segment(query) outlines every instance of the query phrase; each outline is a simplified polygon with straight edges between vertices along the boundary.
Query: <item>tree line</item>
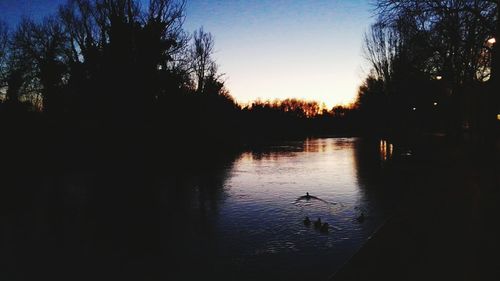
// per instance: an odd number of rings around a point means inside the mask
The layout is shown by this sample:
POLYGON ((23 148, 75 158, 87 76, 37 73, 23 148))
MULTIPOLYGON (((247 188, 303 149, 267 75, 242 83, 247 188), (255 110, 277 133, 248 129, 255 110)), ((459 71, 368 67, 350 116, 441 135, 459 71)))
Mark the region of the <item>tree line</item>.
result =
POLYGON ((57 149, 67 145, 69 151, 75 143, 109 143, 108 147, 126 143, 141 143, 143 147, 153 148, 194 145, 198 142, 207 142, 212 144, 233 145, 268 139, 345 132, 350 130, 347 124, 352 118, 352 108, 338 107, 330 110, 318 103, 292 99, 280 101, 256 101, 246 106, 238 105, 224 85, 224 77, 213 57, 215 40, 212 34, 200 28, 191 34, 184 29, 185 13, 185 2, 181 0, 150 0, 146 6, 136 0, 69 0, 53 14, 38 21, 24 17, 16 27, 9 28, 5 22, 0 22, 0 110, 2 127, 11 147, 32 147, 57 149))
POLYGON ((364 53, 370 67, 369 74, 359 89, 357 104, 365 127, 375 131, 390 134, 404 134, 410 130, 430 133, 441 132, 453 137, 458 137, 466 131, 482 138, 493 139, 498 130, 497 116, 499 112, 498 43, 499 17, 498 0, 470 0, 444 1, 432 0, 418 1, 376 0, 374 6, 377 20, 365 35, 364 53))

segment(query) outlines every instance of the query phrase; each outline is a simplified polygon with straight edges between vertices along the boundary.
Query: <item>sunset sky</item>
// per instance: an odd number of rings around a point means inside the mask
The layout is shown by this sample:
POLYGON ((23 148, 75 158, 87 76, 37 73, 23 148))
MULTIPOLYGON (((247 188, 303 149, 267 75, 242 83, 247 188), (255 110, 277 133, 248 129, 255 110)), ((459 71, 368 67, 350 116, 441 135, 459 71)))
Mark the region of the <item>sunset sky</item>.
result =
MULTIPOLYGON (((338 0, 296 1, 274 0, 187 0, 185 29, 190 32, 201 26, 215 37, 216 58, 221 72, 225 73, 226 84, 228 89, 238 102, 244 103, 258 98, 268 99, 294 97, 324 102, 330 107, 337 104, 347 104, 355 99, 357 89, 364 75, 364 62, 361 51, 363 34, 374 19, 371 18, 369 0, 338 0)), ((53 12, 63 0, 0 0, 0 10, 4 19, 13 26, 23 14, 38 18, 53 12)))

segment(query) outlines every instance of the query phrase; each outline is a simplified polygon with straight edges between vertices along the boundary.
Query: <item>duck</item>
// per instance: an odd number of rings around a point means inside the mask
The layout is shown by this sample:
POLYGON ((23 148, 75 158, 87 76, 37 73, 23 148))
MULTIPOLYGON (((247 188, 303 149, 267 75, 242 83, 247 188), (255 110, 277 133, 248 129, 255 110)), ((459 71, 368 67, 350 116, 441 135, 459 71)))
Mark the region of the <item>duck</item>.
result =
POLYGON ((314 223, 314 227, 317 228, 321 228, 322 225, 321 218, 318 218, 314 223))
POLYGON ((363 222, 365 218, 364 213, 361 213, 356 219, 359 223, 363 222))
POLYGON ((311 225, 311 221, 307 215, 303 221, 304 225, 306 226, 310 226, 311 225))
POLYGON ((329 231, 329 224, 325 222, 321 227, 320 230, 321 232, 326 233, 329 231))
POLYGON ((312 196, 307 192, 306 191, 306 195, 301 196, 297 199, 299 200, 306 199, 304 200, 317 199, 317 197, 313 196, 312 196))

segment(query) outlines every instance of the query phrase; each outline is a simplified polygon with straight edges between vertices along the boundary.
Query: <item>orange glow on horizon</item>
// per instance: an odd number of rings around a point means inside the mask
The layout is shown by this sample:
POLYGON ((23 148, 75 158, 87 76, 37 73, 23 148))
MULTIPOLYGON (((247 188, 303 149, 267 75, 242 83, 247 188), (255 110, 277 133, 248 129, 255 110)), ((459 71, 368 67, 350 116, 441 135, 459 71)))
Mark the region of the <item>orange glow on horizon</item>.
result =
POLYGON ((289 101, 306 104, 313 104, 317 105, 319 114, 324 110, 330 111, 335 108, 340 107, 346 109, 353 109, 356 107, 354 102, 335 104, 331 106, 328 105, 324 102, 316 100, 305 99, 299 98, 288 98, 280 99, 276 98, 272 99, 264 99, 258 98, 254 100, 246 102, 241 102, 235 99, 235 101, 240 107, 245 108, 252 108, 252 106, 256 105, 279 106, 284 103, 289 101))

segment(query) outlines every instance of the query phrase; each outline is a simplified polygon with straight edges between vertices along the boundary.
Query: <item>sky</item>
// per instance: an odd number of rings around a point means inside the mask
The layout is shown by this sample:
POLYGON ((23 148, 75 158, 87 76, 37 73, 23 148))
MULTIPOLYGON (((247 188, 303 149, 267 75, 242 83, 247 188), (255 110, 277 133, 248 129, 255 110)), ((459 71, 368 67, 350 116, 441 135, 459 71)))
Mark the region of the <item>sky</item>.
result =
MULTIPOLYGON (((246 103, 256 99, 299 98, 323 102, 329 107, 340 104, 347 104, 355 100, 357 90, 365 75, 362 51, 363 34, 374 20, 370 12, 369 0, 318 0, 312 1, 268 0, 187 0, 186 11, 185 30, 191 32, 202 26, 215 37, 215 58, 224 77, 227 88, 239 103, 246 103)), ((55 11, 58 5, 66 0, 0 0, 0 16, 13 26, 23 14, 36 19, 55 11)))

